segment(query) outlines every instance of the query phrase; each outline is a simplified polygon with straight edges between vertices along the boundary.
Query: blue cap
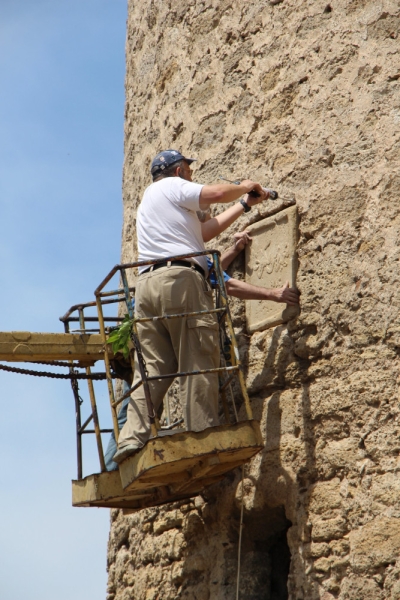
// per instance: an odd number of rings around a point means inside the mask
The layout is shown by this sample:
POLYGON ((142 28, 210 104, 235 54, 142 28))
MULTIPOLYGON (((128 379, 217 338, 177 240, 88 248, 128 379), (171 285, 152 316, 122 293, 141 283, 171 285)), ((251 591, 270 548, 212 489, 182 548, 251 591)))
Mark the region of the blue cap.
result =
POLYGON ((181 153, 175 150, 170 149, 160 152, 153 160, 151 166, 151 173, 153 177, 158 174, 162 174, 163 170, 169 167, 175 163, 179 161, 183 160, 190 164, 198 159, 188 158, 184 157, 181 153))

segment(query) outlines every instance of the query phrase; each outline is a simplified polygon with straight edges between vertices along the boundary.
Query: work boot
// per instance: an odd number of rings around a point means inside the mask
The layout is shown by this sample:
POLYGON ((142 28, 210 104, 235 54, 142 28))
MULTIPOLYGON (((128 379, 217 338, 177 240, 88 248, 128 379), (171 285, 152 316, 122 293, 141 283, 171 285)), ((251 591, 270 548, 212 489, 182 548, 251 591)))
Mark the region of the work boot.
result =
POLYGON ((119 464, 129 457, 136 453, 136 452, 141 449, 132 444, 124 446, 123 447, 117 450, 117 451, 112 458, 114 462, 119 464))

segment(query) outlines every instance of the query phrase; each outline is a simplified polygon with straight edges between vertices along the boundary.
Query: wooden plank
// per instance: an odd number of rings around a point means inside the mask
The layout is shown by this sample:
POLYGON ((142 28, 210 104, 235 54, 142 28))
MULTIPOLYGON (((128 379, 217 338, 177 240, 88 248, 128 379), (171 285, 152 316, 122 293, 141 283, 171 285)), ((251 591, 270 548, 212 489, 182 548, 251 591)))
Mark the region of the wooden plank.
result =
POLYGON ((166 473, 162 475, 154 475, 145 477, 143 476, 138 479, 135 484, 134 488, 131 490, 127 490, 128 493, 131 492, 147 490, 155 488, 159 488, 163 486, 167 486, 173 483, 180 483, 188 481, 190 478, 190 472, 186 470, 181 471, 183 472, 170 474, 166 473))
POLYGON ((189 470, 185 470, 169 474, 164 476, 160 476, 156 477, 150 472, 149 474, 145 474, 140 478, 140 482, 138 482, 138 490, 142 485, 151 485, 155 486, 160 485, 169 485, 175 483, 184 482, 189 480, 191 476, 189 470))
POLYGON ((225 473, 237 467, 254 455, 264 446, 258 422, 254 421, 246 421, 233 425, 225 425, 199 432, 188 432, 150 440, 142 450, 121 464, 118 471, 90 475, 84 479, 73 482, 73 506, 91 506, 115 508, 123 508, 127 513, 195 496, 208 486, 222 479, 225 473), (123 484, 123 477, 132 479, 124 489, 123 484))
POLYGON ((176 486, 174 485, 170 486, 170 492, 173 497, 177 499, 184 497, 192 497, 199 494, 201 492, 208 486, 218 482, 223 479, 224 474, 217 476, 208 476, 203 479, 199 480, 192 479, 189 485, 181 486, 183 485, 176 486))
POLYGON ((220 460, 218 455, 216 456, 207 457, 204 461, 200 461, 194 468, 191 473, 192 478, 197 479, 203 478, 211 472, 215 466, 220 464, 220 460))
POLYGON ((155 494, 154 488, 150 491, 136 490, 128 492, 124 491, 121 484, 120 476, 118 471, 110 471, 112 472, 100 473, 91 475, 81 480, 72 480, 72 502, 73 506, 101 506, 114 507, 118 508, 117 504, 126 506, 127 501, 135 507, 139 505, 140 500, 155 494))
POLYGON ((134 513, 143 508, 146 508, 150 506, 159 506, 168 503, 188 499, 201 493, 205 488, 222 480, 223 476, 222 475, 217 477, 208 477, 203 480, 193 480, 190 485, 183 490, 174 486, 169 486, 169 496, 162 499, 158 497, 148 498, 141 500, 141 507, 131 507, 127 508, 116 506, 116 508, 124 508, 123 512, 125 515, 134 513))
POLYGON ((0 361, 16 362, 29 361, 74 360, 81 361, 84 363, 97 361, 102 359, 104 355, 104 348, 100 334, 56 333, 45 333, 17 332, 0 332, 0 361))
POLYGON ((175 435, 152 439, 138 452, 121 463, 119 467, 123 489, 134 489, 135 485, 145 473, 151 472, 154 477, 165 477, 173 471, 177 472, 194 468, 200 462, 209 456, 218 455, 220 459, 227 462, 241 460, 246 461, 252 455, 256 454, 263 446, 263 442, 258 422, 253 420, 230 425, 226 425, 210 428, 200 432, 194 432, 190 431, 175 435))
POLYGON ((113 471, 109 472, 91 475, 81 480, 74 480, 72 489, 73 495, 72 501, 73 505, 79 504, 86 502, 114 497, 123 496, 124 492, 121 483, 120 477, 118 471, 113 471))
POLYGON ((254 451, 251 456, 247 456, 241 453, 241 457, 236 460, 233 460, 228 463, 222 463, 214 465, 209 471, 208 474, 209 477, 219 477, 224 475, 228 472, 236 468, 241 465, 254 455, 254 451))
MULTIPOLYGON (((213 471, 216 465, 220 465, 220 461, 218 455, 216 456, 206 457, 205 459, 198 462, 192 470, 189 477, 179 485, 173 488, 175 493, 185 491, 194 487, 196 487, 200 484, 195 485, 195 480, 201 480, 201 487, 203 487, 203 482, 213 471)), ((223 465, 224 471, 228 470, 226 464, 223 465)))

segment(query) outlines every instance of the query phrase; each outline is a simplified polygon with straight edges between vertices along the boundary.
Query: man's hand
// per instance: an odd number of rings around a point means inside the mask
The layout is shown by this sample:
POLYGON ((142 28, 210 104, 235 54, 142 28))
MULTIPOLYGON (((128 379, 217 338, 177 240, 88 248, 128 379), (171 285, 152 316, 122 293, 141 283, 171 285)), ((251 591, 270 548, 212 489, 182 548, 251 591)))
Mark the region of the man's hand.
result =
POLYGON ((298 291, 294 288, 289 287, 289 282, 287 281, 285 285, 281 288, 276 288, 270 291, 274 295, 273 301, 289 304, 287 305, 292 306, 299 304, 299 297, 300 295, 298 291))
POLYGON ((255 196, 247 194, 244 199, 247 204, 251 207, 256 205, 260 203, 269 198, 269 192, 258 183, 254 182, 251 180, 245 180, 241 182, 241 185, 248 187, 247 191, 250 192, 254 191, 259 195, 255 196))
POLYGON ((234 243, 234 247, 235 251, 240 252, 252 241, 252 239, 248 231, 245 230, 245 231, 233 234, 234 243))
POLYGON ((199 200, 200 209, 203 211, 206 205, 217 203, 229 203, 235 201, 245 194, 253 191, 259 196, 251 197, 251 201, 249 201, 249 206, 261 202, 269 197, 268 191, 262 188, 260 184, 251 180, 244 180, 237 185, 233 184, 222 184, 204 185, 201 190, 199 200))

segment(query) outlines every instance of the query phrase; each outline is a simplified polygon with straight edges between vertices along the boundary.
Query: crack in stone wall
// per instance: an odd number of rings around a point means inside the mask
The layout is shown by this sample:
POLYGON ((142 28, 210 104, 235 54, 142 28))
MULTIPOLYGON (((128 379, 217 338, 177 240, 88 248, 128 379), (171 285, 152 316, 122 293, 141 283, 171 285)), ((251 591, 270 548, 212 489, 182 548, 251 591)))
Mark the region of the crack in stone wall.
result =
MULTIPOLYGON (((255 414, 260 420, 267 447, 246 466, 244 502, 245 538, 241 598, 258 600, 277 597, 269 582, 274 523, 279 526, 276 536, 286 531, 291 554, 288 593, 289 600, 400 600, 400 442, 398 369, 400 342, 399 310, 400 148, 400 85, 399 38, 400 2, 396 0, 235 0, 143 0, 130 3, 128 21, 125 132, 123 262, 135 259, 135 216, 140 197, 150 180, 148 170, 152 156, 161 149, 174 147, 197 157, 195 180, 214 184, 220 174, 231 179, 251 177, 297 199, 300 221, 298 285, 302 294, 300 316, 286 324, 250 336, 246 333, 243 302, 233 301, 232 311, 255 414), (265 537, 256 549, 254 517, 265 537)), ((109 600, 231 600, 235 593, 241 473, 234 472, 204 495, 191 501, 125 516, 113 510, 109 546, 109 600)), ((234 229, 263 218, 267 205, 244 216, 215 242, 221 249, 227 246, 234 229)), ((232 275, 244 278, 244 265, 242 256, 232 265, 232 275)))

